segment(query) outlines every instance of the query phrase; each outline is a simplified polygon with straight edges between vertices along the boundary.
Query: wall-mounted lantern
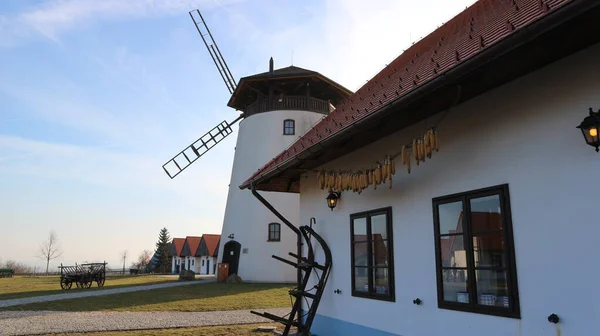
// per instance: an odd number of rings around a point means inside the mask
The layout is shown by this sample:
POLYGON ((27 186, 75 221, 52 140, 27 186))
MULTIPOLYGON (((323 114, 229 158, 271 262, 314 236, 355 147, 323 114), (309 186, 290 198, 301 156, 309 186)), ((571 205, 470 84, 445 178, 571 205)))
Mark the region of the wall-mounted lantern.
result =
POLYGON ((234 239, 234 234, 233 233, 229 235, 228 238, 230 239, 234 239))
POLYGON ((600 151, 600 136, 599 132, 600 124, 600 109, 598 112, 594 112, 591 107, 589 109, 589 116, 585 117, 581 124, 577 128, 581 129, 584 137, 587 144, 595 148, 597 153, 600 151))
POLYGON ((326 197, 328 207, 333 211, 333 210, 337 205, 338 201, 340 198, 341 194, 338 192, 332 192, 326 197))

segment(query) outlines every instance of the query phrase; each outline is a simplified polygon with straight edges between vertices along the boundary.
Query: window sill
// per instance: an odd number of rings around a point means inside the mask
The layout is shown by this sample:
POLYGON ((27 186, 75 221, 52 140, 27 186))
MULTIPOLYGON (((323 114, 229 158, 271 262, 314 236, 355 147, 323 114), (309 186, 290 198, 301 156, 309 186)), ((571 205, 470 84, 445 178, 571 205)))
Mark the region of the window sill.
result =
POLYGON ((485 315, 490 315, 494 316, 521 319, 520 312, 516 311, 507 310, 499 307, 485 306, 475 306, 477 307, 469 306, 465 306, 461 304, 453 304, 445 302, 438 302, 438 308, 441 309, 451 310, 485 315))
POLYGON ((377 295, 360 292, 352 291, 352 296, 355 297, 367 299, 371 299, 375 300, 391 302, 396 302, 395 300, 395 296, 393 295, 389 296, 377 295))
POLYGON ((267 240, 267 242, 280 242, 280 240, 267 240))

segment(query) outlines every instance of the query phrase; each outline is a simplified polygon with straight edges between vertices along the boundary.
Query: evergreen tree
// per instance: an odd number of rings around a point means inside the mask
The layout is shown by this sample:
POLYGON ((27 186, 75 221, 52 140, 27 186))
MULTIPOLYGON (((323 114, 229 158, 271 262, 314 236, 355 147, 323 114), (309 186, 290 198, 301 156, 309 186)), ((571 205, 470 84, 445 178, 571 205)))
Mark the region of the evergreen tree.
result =
POLYGON ((155 251, 158 261, 156 265, 156 271, 160 273, 170 273, 171 265, 168 254, 169 252, 171 242, 170 241, 170 236, 166 227, 160 230, 158 242, 156 244, 156 251, 155 251))

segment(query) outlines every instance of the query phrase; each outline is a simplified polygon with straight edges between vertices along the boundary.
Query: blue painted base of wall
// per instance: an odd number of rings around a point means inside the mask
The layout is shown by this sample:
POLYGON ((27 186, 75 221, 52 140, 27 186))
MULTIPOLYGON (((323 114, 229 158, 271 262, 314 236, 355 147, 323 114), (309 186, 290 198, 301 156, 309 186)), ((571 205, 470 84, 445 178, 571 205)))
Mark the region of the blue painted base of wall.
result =
POLYGON ((325 316, 317 314, 312 324, 311 333, 318 336, 338 336, 336 335, 351 336, 399 336, 399 335, 363 326, 346 321, 325 316))

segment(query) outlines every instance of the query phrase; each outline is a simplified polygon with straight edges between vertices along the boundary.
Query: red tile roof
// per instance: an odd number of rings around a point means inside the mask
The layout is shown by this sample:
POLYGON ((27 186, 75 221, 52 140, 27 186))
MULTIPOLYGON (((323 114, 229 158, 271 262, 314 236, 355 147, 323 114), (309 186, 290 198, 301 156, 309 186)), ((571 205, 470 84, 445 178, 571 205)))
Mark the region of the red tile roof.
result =
POLYGON ((218 248, 220 240, 221 235, 215 234, 204 234, 202 238, 204 241, 206 245, 208 250, 208 254, 211 256, 216 256, 218 253, 218 248))
POLYGON ((200 236, 187 236, 184 244, 184 248, 182 250, 182 255, 185 256, 194 256, 196 251, 197 251, 199 245, 202 237, 200 236))
POLYGON ((286 162, 296 157, 301 153, 307 153, 319 142, 333 137, 356 122, 376 112, 393 101, 409 93, 458 65, 467 61, 491 45, 495 44, 560 7, 575 0, 480 0, 405 51, 345 101, 338 105, 336 109, 301 137, 291 146, 260 169, 239 187, 248 187, 251 181, 270 173, 286 162))
POLYGON ((170 250, 170 255, 173 256, 180 256, 184 245, 185 239, 186 238, 173 238, 172 241, 172 247, 170 250))

